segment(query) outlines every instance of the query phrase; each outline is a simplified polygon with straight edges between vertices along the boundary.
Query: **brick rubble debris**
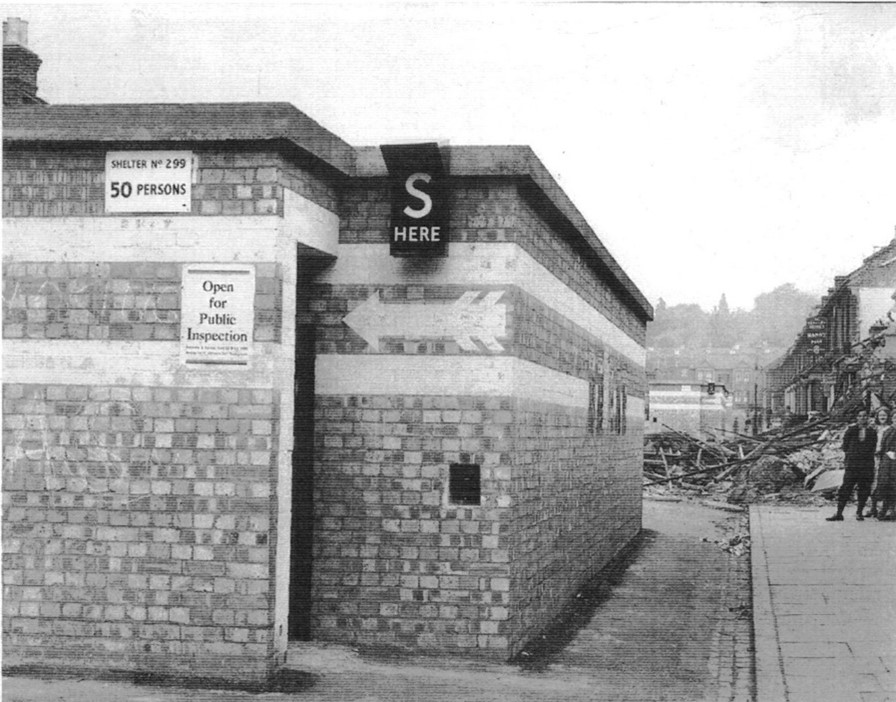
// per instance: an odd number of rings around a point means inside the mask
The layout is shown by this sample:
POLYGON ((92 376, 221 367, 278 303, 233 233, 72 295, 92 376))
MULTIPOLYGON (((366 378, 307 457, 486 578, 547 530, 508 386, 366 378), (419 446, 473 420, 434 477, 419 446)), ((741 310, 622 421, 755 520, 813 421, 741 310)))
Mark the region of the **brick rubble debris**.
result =
POLYGON ((727 432, 724 440, 705 441, 673 429, 646 438, 644 454, 644 492, 651 496, 687 495, 706 498, 715 503, 739 505, 765 501, 784 501, 805 504, 824 504, 839 486, 838 472, 842 469, 843 454, 840 446, 848 420, 838 417, 825 417, 799 426, 774 430, 753 437, 727 432), (821 479, 826 473, 835 480, 821 479))
POLYGON ((843 453, 841 448, 843 433, 860 408, 870 409, 872 416, 878 407, 896 407, 895 362, 877 353, 894 321, 876 327, 870 337, 855 344, 833 364, 849 371, 849 375, 839 374, 837 386, 843 388, 828 412, 801 424, 778 427, 754 436, 724 430, 710 431, 705 441, 664 425, 666 432, 645 436, 644 459, 644 494, 653 497, 667 497, 674 495, 708 497, 715 501, 737 504, 771 501, 821 505, 831 499, 842 482, 843 453))

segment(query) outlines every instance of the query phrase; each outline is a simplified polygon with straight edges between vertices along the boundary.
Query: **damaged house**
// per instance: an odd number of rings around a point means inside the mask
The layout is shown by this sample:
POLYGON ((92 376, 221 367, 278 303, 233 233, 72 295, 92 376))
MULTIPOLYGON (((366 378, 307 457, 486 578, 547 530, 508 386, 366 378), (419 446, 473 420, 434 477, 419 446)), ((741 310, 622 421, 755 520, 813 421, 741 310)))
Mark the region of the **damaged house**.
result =
POLYGON ((892 402, 896 391, 894 374, 896 355, 896 328, 894 322, 896 283, 896 238, 863 261, 861 266, 847 275, 836 277, 833 285, 822 299, 815 315, 809 319, 791 349, 768 369, 770 382, 770 409, 775 415, 802 418, 843 409, 858 398, 865 402, 892 402))

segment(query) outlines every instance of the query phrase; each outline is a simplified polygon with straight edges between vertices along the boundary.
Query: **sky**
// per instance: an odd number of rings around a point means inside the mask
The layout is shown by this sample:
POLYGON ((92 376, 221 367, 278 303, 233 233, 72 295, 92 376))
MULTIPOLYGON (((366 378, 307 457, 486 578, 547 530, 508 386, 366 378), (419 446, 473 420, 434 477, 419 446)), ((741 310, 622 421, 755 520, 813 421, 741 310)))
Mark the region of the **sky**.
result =
POLYGON ((754 297, 787 282, 818 295, 896 234, 896 4, 519 2, 74 4, 6 3, 4 17, 19 17, 29 22, 29 47, 40 56, 39 95, 51 103, 222 102, 287 101, 354 146, 433 140, 449 144, 529 144, 650 302, 695 303, 710 311, 724 293, 730 308, 752 309, 754 297))

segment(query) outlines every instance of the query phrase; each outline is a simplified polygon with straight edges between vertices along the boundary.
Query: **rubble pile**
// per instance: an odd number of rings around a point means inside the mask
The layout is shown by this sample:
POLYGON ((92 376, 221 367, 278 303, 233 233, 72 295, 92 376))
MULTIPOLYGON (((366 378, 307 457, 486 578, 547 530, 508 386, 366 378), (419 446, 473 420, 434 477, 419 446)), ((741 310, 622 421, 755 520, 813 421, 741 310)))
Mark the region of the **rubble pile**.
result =
POLYGON ((777 495, 788 489, 799 488, 802 484, 801 474, 793 469, 793 465, 779 458, 772 456, 762 456, 753 463, 743 466, 739 474, 739 479, 728 492, 727 498, 729 502, 738 503, 747 503, 759 501, 760 497, 764 495, 777 495))
POLYGON ((841 448, 844 429, 829 431, 827 435, 819 438, 821 442, 817 447, 798 450, 789 456, 790 460, 808 476, 827 470, 837 470, 842 468, 843 460, 843 454, 841 448))
POLYGON ((833 488, 825 487, 842 467, 843 454, 840 449, 845 423, 836 419, 824 418, 795 427, 780 429, 755 436, 727 433, 732 438, 703 440, 667 427, 666 433, 649 436, 645 441, 644 464, 644 491, 649 496, 678 495, 702 496, 733 504, 742 504, 760 501, 779 500, 808 504, 821 504, 840 484, 835 479, 833 488), (812 491, 817 482, 822 489, 812 491))
POLYGON ((870 409, 872 416, 877 407, 896 407, 896 360, 878 350, 886 346, 888 336, 892 338, 896 322, 892 312, 871 328, 869 337, 853 344, 839 357, 820 356, 816 362, 801 371, 804 377, 811 372, 833 372, 836 376, 836 397, 825 416, 796 426, 787 426, 753 436, 721 431, 709 440, 702 440, 663 425, 667 432, 645 437, 644 493, 656 497, 669 493, 705 495, 737 504, 771 499, 817 504, 832 496, 842 482, 843 464, 842 440, 846 427, 860 409, 870 409))

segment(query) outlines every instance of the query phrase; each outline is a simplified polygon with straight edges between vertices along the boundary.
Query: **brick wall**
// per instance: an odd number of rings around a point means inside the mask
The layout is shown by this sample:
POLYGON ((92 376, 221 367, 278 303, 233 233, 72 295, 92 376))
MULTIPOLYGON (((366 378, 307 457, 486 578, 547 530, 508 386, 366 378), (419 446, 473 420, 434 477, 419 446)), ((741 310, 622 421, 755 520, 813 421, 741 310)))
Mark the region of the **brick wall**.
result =
MULTIPOLYGON (((178 340, 180 336, 181 285, 183 264, 178 262, 33 262, 20 261, 3 264, 3 337, 8 339, 145 340, 178 340)), ((282 327, 282 279, 275 262, 256 265, 255 318, 254 341, 279 341, 282 327)))
MULTIPOLYGON (((283 215, 283 188, 289 188, 321 206, 334 210, 336 197, 334 185, 285 160, 279 153, 262 151, 248 153, 210 149, 199 145, 192 145, 195 158, 191 211, 188 215, 170 214, 165 217, 197 215, 283 215)), ((104 174, 106 148, 97 147, 77 150, 46 151, 7 149, 4 154, 3 183, 3 217, 109 216, 104 211, 104 174)))
POLYGON ((496 607, 506 607, 509 582, 509 555, 501 535, 507 472, 499 469, 501 446, 491 445, 490 434, 510 418, 504 401, 474 397, 351 396, 317 398, 315 500, 314 631, 317 638, 360 644, 382 644, 412 649, 461 651, 488 647, 493 638, 484 623, 499 615, 496 607), (483 503, 476 507, 458 507, 444 504, 449 462, 481 462, 483 503))
MULTIPOLYGON (((589 417, 588 407, 570 408, 532 400, 518 402, 514 417, 515 433, 511 492, 514 508, 509 518, 512 543, 512 615, 505 627, 514 654, 533 636, 554 622, 565 603, 640 531, 640 507, 643 416, 636 411, 619 421, 614 404, 617 392, 644 400, 646 380, 644 369, 599 338, 527 293, 519 292, 514 303, 514 350, 519 356, 550 369, 602 385, 603 406, 597 415, 589 417)), ((519 213, 521 246, 532 252, 550 271, 643 345, 645 326, 614 297, 607 284, 595 280, 574 247, 553 236, 535 210, 521 202, 519 213)))
POLYGON ((271 554, 278 535, 271 522, 271 497, 277 490, 278 399, 271 391, 201 388, 12 384, 3 385, 4 505, 3 556, 5 661, 10 667, 23 662, 87 667, 157 669, 172 673, 220 677, 222 668, 235 676, 258 674, 259 662, 271 657, 271 554))
POLYGON ((512 181, 467 178, 453 189, 449 261, 420 263, 383 259, 389 215, 388 188, 381 180, 350 187, 343 196, 340 243, 364 250, 353 261, 370 269, 332 273, 309 281, 301 318, 315 326, 318 355, 377 361, 396 369, 395 384, 410 390, 384 394, 349 393, 317 396, 315 483, 314 637, 356 644, 382 644, 420 651, 451 651, 507 659, 557 616, 563 604, 638 532, 640 525, 640 462, 642 417, 628 421, 625 434, 611 428, 609 397, 618 387, 643 402, 645 369, 584 326, 533 293, 532 283, 513 277, 522 265, 514 251, 520 250, 541 264, 567 294, 586 300, 634 343, 643 347, 645 324, 614 298, 610 285, 595 277, 573 244, 562 242, 524 199, 512 181), (471 291, 481 294, 500 292, 507 327, 490 347, 465 348, 449 334, 437 339, 397 333, 380 337, 375 348, 346 323, 346 316, 375 295, 386 309, 408 310, 421 305, 435 314, 471 291), (452 360, 474 364, 502 358, 533 364, 547 377, 570 378, 581 391, 579 403, 566 399, 560 404, 528 397, 524 379, 513 394, 427 394, 426 359, 452 360), (483 504, 472 507, 452 506, 446 498, 451 463, 479 465, 483 504), (598 376, 607 384, 607 420, 596 433, 590 425, 587 385, 598 376), (480 275, 454 276, 452 266, 463 272, 467 255, 481 257, 480 275), (391 359, 420 359, 403 372, 400 361, 391 359), (493 284, 491 273, 501 268, 500 280, 493 284))
POLYGON ((517 223, 518 228, 515 239, 521 246, 546 267, 560 280, 608 318, 641 346, 646 346, 646 323, 627 308, 610 282, 597 276, 578 248, 552 230, 541 215, 527 201, 520 201, 517 223))
POLYGON ((588 434, 586 413, 565 411, 561 408, 533 401, 519 404, 514 418, 517 429, 511 490, 515 500, 509 531, 512 536, 512 590, 513 616, 507 631, 514 652, 540 631, 554 622, 563 606, 640 531, 641 506, 640 501, 641 475, 632 468, 641 458, 640 421, 637 428, 619 435, 608 429, 597 435, 588 434))
MULTIPOLYGON (((267 152, 230 153, 197 148, 192 215, 128 216, 103 214, 104 150, 7 150, 4 161, 4 214, 15 245, 5 247, 3 268, 4 402, 3 542, 4 556, 4 652, 7 665, 30 665, 261 680, 285 660, 286 639, 293 398, 290 389, 294 372, 296 243, 282 218, 286 160, 267 152), (255 271, 253 357, 246 368, 187 368, 180 359, 183 266, 208 261, 249 264, 255 271)), ((289 166, 289 184, 332 204, 332 187, 297 166, 289 166)))
POLYGON ((79 665, 264 677, 285 653, 292 430, 293 381, 296 323, 313 327, 316 356, 312 634, 317 639, 506 658, 551 621, 567 598, 634 535, 639 525, 640 422, 622 422, 625 396, 643 403, 643 323, 615 297, 612 286, 592 270, 577 246, 553 229, 510 178, 466 178, 454 189, 450 257, 429 263, 388 257, 388 186, 379 178, 342 186, 264 149, 242 153, 197 146, 192 216, 107 217, 103 213, 102 150, 11 152, 4 164, 4 215, 15 218, 67 217, 20 229, 45 237, 36 249, 19 234, 22 251, 5 252, 4 336, 18 351, 4 406, 7 490, 4 499, 7 608, 4 633, 9 661, 69 661, 79 665), (255 265, 255 356, 246 371, 189 371, 178 364, 181 266, 207 260, 255 265), (433 315, 471 326, 427 335, 401 328, 363 335, 346 319, 364 303, 422 321, 433 315), (325 242, 337 210, 339 250, 336 261, 296 261, 296 244, 309 223, 323 223, 310 242, 325 242), (459 505, 448 497, 451 464, 479 466, 481 504, 459 505), (605 406, 597 427, 592 398, 598 383, 605 406), (33 378, 21 349, 37 351, 33 378), (96 257, 99 235, 111 255, 96 257))

